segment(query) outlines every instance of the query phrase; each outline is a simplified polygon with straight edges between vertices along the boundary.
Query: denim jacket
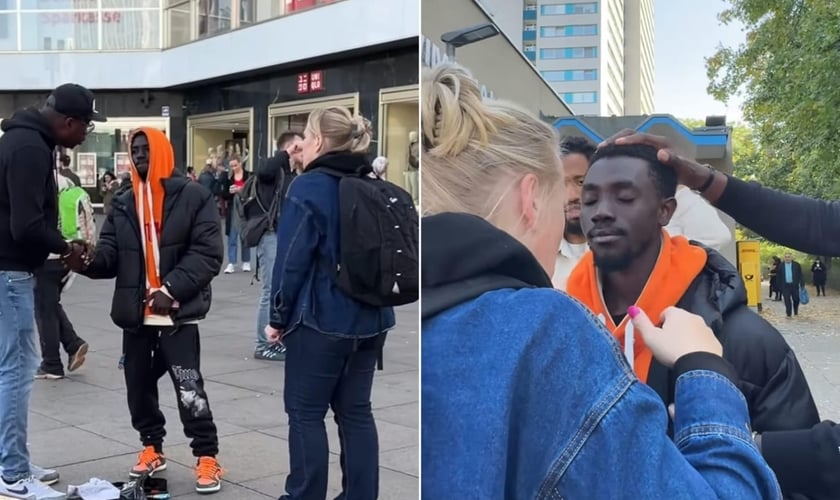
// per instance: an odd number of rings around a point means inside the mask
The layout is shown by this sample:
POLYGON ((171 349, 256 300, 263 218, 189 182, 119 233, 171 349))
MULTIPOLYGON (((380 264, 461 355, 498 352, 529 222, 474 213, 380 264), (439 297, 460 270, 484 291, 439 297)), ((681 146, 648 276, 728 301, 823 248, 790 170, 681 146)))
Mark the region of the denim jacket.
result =
POLYGON ((333 275, 339 261, 340 222, 339 213, 339 179, 325 173, 311 170, 321 165, 338 170, 353 168, 366 161, 363 156, 344 153, 332 153, 316 159, 306 172, 292 181, 282 207, 277 232, 277 252, 272 281, 272 308, 270 325, 288 333, 301 325, 328 335, 352 338, 362 338, 374 336, 393 327, 395 323, 394 308, 378 308, 361 303, 348 296, 337 287, 333 275))
POLYGON ((728 376, 708 369, 685 370, 676 380, 676 415, 673 441, 666 435, 669 418, 659 395, 636 378, 615 339, 583 305, 554 288, 531 254, 517 241, 481 220, 457 213, 423 218, 422 337, 422 495, 424 499, 630 499, 777 499, 782 497, 774 475, 752 442, 747 402, 728 376), (490 289, 464 300, 463 292, 490 275, 522 280, 524 286, 490 289), (441 295, 462 293, 454 305, 442 307, 441 295))

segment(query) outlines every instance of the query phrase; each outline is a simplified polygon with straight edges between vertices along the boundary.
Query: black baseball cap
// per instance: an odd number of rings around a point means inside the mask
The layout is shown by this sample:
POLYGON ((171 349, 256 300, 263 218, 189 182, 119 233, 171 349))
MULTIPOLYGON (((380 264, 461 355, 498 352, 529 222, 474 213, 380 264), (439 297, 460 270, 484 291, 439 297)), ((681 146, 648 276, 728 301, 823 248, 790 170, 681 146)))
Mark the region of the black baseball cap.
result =
POLYGON ((56 88, 47 99, 47 106, 59 113, 69 117, 74 118, 88 122, 92 121, 97 122, 106 122, 107 118, 101 113, 96 110, 96 105, 94 95, 90 90, 80 85, 72 83, 67 83, 56 88))

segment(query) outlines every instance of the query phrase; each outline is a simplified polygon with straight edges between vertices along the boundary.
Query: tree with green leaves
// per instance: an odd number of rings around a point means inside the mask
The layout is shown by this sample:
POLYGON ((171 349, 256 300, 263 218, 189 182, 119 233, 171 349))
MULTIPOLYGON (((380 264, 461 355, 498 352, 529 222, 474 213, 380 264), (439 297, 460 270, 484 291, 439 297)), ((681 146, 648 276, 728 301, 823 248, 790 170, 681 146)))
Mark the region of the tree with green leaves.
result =
POLYGON ((730 7, 718 15, 724 25, 738 20, 746 27, 746 42, 738 47, 721 47, 706 63, 710 81, 708 90, 712 96, 724 102, 740 91, 744 96, 744 117, 752 126, 758 148, 748 155, 738 173, 752 175, 763 184, 816 197, 840 199, 840 86, 837 82, 840 75, 840 0, 729 0, 730 7))

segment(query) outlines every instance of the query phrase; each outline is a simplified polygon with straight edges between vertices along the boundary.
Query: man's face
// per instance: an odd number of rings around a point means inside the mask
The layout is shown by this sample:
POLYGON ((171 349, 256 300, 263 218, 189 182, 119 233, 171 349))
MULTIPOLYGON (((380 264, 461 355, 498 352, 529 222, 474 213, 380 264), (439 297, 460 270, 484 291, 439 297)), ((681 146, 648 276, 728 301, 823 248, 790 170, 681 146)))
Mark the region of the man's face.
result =
POLYGON ((145 179, 149 168, 149 144, 147 136, 142 133, 138 133, 133 138, 131 144, 131 155, 132 161, 137 171, 141 178, 145 179))
POLYGON ((597 160, 589 169, 582 189, 580 222, 595 259, 596 266, 605 271, 615 271, 627 269, 633 262, 661 237, 661 228, 667 225, 676 207, 674 198, 663 200, 650 176, 647 161, 630 157, 611 157, 597 160))
POLYGON ((303 164, 302 152, 302 145, 303 139, 299 136, 295 136, 280 147, 285 151, 290 151, 290 161, 292 169, 294 170, 303 164))
POLYGON ((571 153, 563 157, 567 201, 565 206, 566 234, 579 236, 583 236, 580 219, 581 215, 581 195, 583 182, 589 167, 589 161, 584 155, 577 153, 571 153))
POLYGON ((790 254, 785 254, 784 259, 786 263, 788 263, 792 262, 792 255, 790 254))
POLYGON ((77 118, 62 116, 58 116, 54 126, 56 141, 58 144, 66 148, 74 148, 84 142, 88 134, 93 130, 94 126, 92 121, 77 118))

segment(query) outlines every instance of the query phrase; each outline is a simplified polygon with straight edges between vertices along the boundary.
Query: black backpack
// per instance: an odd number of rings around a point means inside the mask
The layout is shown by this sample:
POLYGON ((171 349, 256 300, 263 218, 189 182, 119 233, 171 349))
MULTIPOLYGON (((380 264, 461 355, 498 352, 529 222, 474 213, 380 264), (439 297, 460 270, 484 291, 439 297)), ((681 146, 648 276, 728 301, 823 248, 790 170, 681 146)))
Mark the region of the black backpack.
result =
POLYGON ((256 247, 264 234, 273 229, 280 201, 280 194, 286 174, 281 169, 277 174, 275 182, 273 197, 269 206, 265 207, 259 199, 258 194, 258 188, 259 182, 258 175, 254 174, 250 175, 243 188, 238 194, 239 202, 235 204, 237 211, 236 216, 240 217, 240 239, 249 248, 256 247))
POLYGON ((341 290, 358 301, 375 307, 389 307, 407 304, 417 301, 419 296, 419 218, 414 202, 409 193, 392 183, 367 175, 372 172, 371 166, 362 166, 354 173, 344 173, 324 167, 313 169, 339 178, 340 244, 340 258, 335 274, 336 283, 341 290))

